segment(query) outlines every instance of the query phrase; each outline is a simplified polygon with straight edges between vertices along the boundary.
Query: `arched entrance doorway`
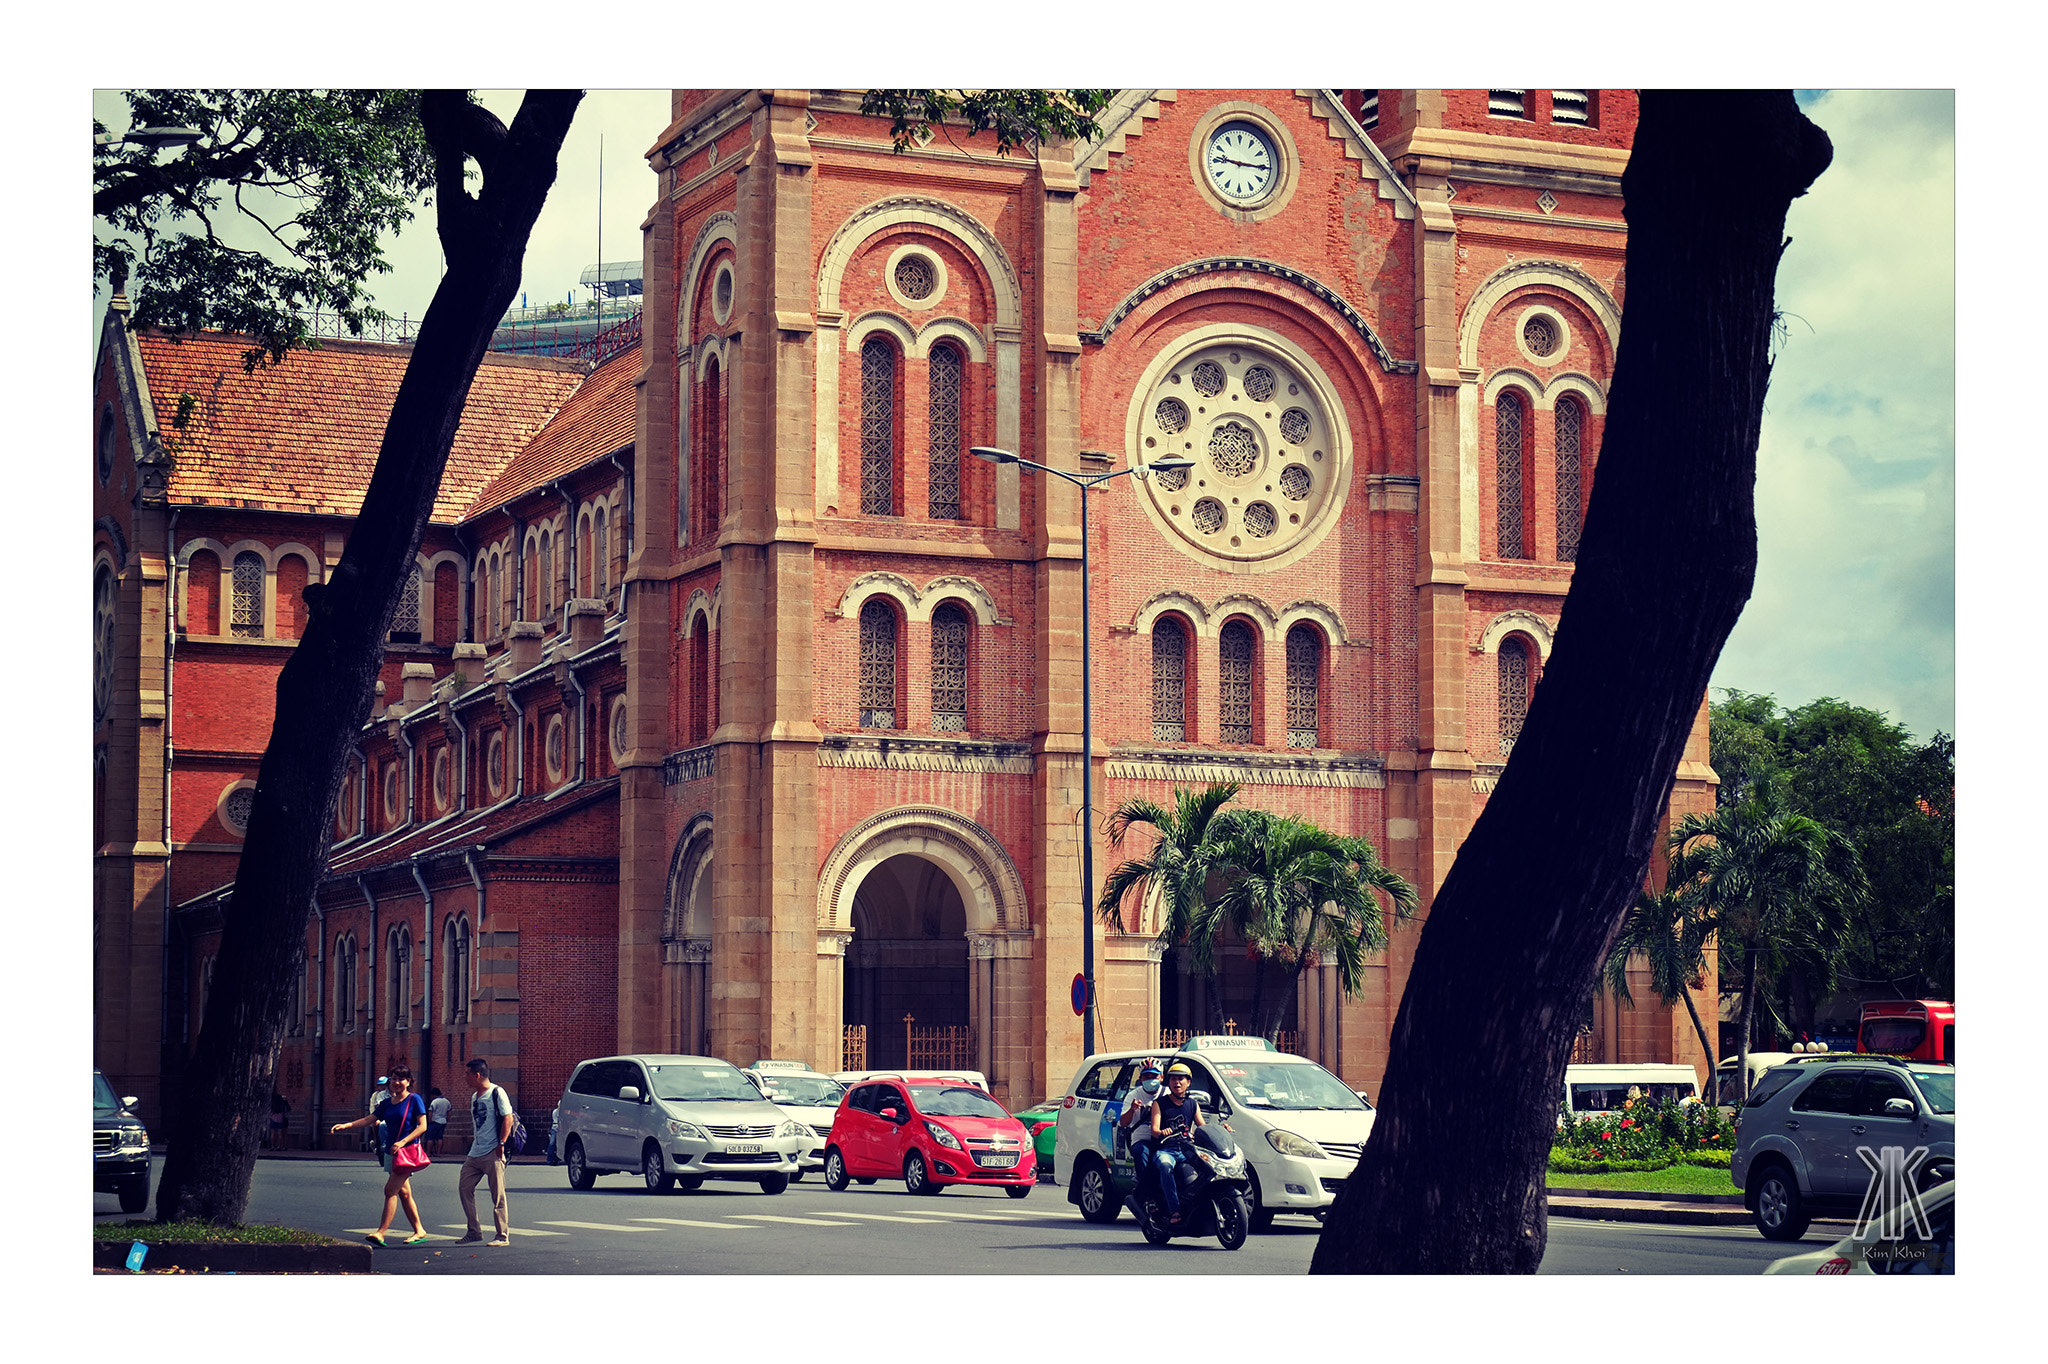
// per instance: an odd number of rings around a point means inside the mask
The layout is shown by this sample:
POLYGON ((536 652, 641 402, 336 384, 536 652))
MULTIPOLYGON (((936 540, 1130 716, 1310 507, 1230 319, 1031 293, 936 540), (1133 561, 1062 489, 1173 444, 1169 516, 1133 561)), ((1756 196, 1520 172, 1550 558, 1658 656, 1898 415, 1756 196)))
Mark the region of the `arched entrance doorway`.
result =
POLYGON ((888 857, 865 876, 855 891, 842 1012, 847 1025, 866 1026, 869 1068, 922 1066, 946 1054, 940 1065, 969 1065, 973 1054, 967 915, 960 893, 943 868, 921 856, 905 853, 888 857))
POLYGON ((673 1049, 686 1054, 712 1055, 710 995, 712 902, 714 885, 710 815, 702 813, 691 820, 679 838, 672 859, 667 890, 662 941, 666 1025, 673 1049))

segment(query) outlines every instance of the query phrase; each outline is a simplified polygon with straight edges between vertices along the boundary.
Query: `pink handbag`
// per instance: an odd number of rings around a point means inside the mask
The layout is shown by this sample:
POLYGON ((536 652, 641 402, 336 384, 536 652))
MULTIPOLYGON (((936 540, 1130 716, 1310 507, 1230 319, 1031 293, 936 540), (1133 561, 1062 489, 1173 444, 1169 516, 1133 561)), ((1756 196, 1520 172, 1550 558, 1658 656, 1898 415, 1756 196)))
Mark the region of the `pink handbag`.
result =
POLYGON ((420 1168, 429 1165, 430 1161, 422 1146, 417 1141, 395 1148, 392 1153, 392 1169, 397 1170, 407 1170, 420 1168))

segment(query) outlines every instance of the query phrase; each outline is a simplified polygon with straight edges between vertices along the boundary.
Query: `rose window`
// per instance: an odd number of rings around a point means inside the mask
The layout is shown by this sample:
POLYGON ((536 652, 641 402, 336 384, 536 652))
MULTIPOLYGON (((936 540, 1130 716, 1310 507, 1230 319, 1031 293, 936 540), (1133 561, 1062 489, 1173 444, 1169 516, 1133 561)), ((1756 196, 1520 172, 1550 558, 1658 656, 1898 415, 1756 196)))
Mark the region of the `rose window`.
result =
POLYGON ((1196 528, 1205 535, 1214 533, 1222 527, 1226 518, 1225 511, 1221 502, 1213 498, 1203 498, 1196 503, 1193 514, 1193 522, 1196 528))
POLYGON ((1557 347, 1557 329, 1549 318, 1538 315, 1528 318, 1523 329, 1523 340, 1529 352, 1538 358, 1550 356, 1557 347))
POLYGON ((1271 400, 1276 388, 1276 379, 1272 370, 1263 365, 1254 365, 1247 370, 1244 377, 1244 393, 1253 401, 1262 403, 1271 400))
POLYGON ((1196 365, 1192 377, 1193 386, 1202 396, 1213 398, 1222 392, 1226 382, 1226 374, 1221 364, 1211 360, 1204 360, 1196 365))
POLYGON ((1167 434, 1178 434, 1187 428, 1190 417, 1188 406, 1178 398, 1168 397, 1159 402, 1155 411, 1155 420, 1160 430, 1167 434))
POLYGON ((1272 506, 1263 502, 1256 502, 1246 508, 1243 517, 1244 526, 1249 534, 1257 538, 1264 538, 1271 535, 1277 526, 1277 514, 1272 506))
POLYGON ((907 255, 897 263, 894 273, 895 287, 904 297, 913 301, 921 301, 929 297, 936 287, 937 277, 933 264, 928 258, 918 255, 907 255))
POLYGON ((1308 413, 1300 408, 1289 408, 1280 418, 1279 429, 1285 442, 1292 445, 1299 445, 1305 442, 1311 427, 1311 420, 1308 413))
POLYGON ((222 813, 225 822, 232 830, 246 832, 254 800, 254 787, 242 787, 229 794, 223 806, 222 813))
POLYGON ((1282 471, 1279 481, 1280 491, 1290 500, 1298 502, 1308 497, 1312 487, 1312 477, 1306 466, 1298 464, 1290 464, 1282 471))
POLYGON ((1209 444, 1209 456, 1218 471, 1229 478, 1241 478, 1250 473, 1256 465, 1258 452, 1253 432, 1234 422, 1227 422, 1219 426, 1212 432, 1209 444))

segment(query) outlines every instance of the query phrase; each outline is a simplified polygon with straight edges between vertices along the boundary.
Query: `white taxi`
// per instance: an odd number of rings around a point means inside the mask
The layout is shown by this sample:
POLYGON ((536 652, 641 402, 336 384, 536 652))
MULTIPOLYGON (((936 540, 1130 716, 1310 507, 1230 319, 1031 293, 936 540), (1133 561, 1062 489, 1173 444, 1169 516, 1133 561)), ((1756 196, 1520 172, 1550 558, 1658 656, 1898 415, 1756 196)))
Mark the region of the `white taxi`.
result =
POLYGON ((799 1174, 823 1168, 825 1145, 846 1086, 816 1071, 804 1061, 760 1059, 743 1072, 770 1102, 806 1126, 814 1136, 806 1142, 799 1174))
POLYGON ((1177 1052, 1135 1051, 1100 1054, 1087 1058, 1066 1089, 1057 1127, 1055 1169, 1086 1220, 1099 1223, 1115 1221, 1124 1196, 1135 1187, 1135 1170, 1126 1143, 1117 1141, 1112 1122, 1138 1079, 1139 1064, 1148 1056, 1186 1063, 1193 1073, 1192 1089, 1208 1096, 1201 1101, 1205 1121, 1226 1121, 1250 1162, 1253 1230, 1268 1230, 1276 1213, 1291 1212, 1321 1216, 1358 1160, 1373 1125, 1375 1112, 1343 1081, 1310 1059, 1278 1051, 1263 1037, 1201 1036, 1189 1039, 1177 1052))

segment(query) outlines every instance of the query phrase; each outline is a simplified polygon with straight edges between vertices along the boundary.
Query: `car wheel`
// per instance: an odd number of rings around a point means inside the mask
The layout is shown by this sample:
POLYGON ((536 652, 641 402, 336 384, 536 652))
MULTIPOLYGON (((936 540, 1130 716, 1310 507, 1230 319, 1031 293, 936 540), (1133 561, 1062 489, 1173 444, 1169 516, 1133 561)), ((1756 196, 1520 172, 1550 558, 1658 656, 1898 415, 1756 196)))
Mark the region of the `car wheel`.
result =
POLYGON ((1249 1230, 1250 1212, 1244 1195, 1233 1191, 1213 1199, 1216 1216, 1219 1242, 1225 1250, 1235 1250, 1243 1245, 1249 1230))
POLYGON ((1256 1173, 1248 1170, 1249 1184, 1246 1199, 1249 1210, 1249 1231, 1263 1234, 1271 1231, 1274 1224, 1275 1211, 1264 1206, 1256 1173))
POLYGON ((827 1149, 824 1168, 824 1181, 827 1188, 835 1192, 843 1191, 848 1185, 849 1181, 843 1155, 837 1147, 827 1149))
POLYGON ((1023 1185, 1007 1187, 1005 1192, 1012 1200, 1020 1200, 1025 1198, 1031 1193, 1031 1186, 1023 1185))
POLYGON ((595 1173, 587 1164, 583 1147, 579 1138, 571 1137, 565 1155, 565 1166, 568 1182, 573 1189, 586 1191, 594 1187, 595 1173))
POLYGON ((147 1177, 143 1176, 123 1181, 118 1190, 119 1206, 123 1213, 133 1214, 145 1210, 149 1201, 149 1186, 147 1177))
POLYGON ((1122 1206, 1115 1197, 1108 1172, 1099 1160, 1090 1159, 1081 1165, 1077 1178, 1076 1201, 1085 1220, 1098 1224, 1114 1223, 1122 1206))
POLYGON ((797 1183, 802 1181, 804 1177, 804 1171, 798 1170, 789 1174, 790 1183, 797 1183))
POLYGON ((876 1177, 856 1177, 854 1182, 864 1186, 871 1186, 877 1182, 876 1177))
POLYGON ((677 1184, 680 1189, 686 1192, 694 1192, 701 1188, 704 1182, 704 1176, 677 1176, 677 1184))
POLYGON ((1794 1177, 1784 1165, 1774 1164, 1755 1177, 1757 1190, 1755 1217, 1758 1229, 1765 1238, 1777 1241, 1795 1241, 1804 1235, 1810 1222, 1794 1177))
POLYGON ((905 1157, 903 1172, 907 1192, 919 1195, 928 1195, 934 1192, 925 1160, 920 1152, 913 1150, 905 1157))
POLYGON ((766 1194, 775 1195, 783 1193, 787 1188, 790 1181, 786 1174, 777 1173, 761 1177, 759 1182, 761 1190, 766 1194))
POLYGON ((674 1185, 674 1176, 665 1170, 662 1155, 657 1145, 650 1141, 643 1152, 643 1177, 647 1191, 652 1194, 666 1194, 674 1185))

